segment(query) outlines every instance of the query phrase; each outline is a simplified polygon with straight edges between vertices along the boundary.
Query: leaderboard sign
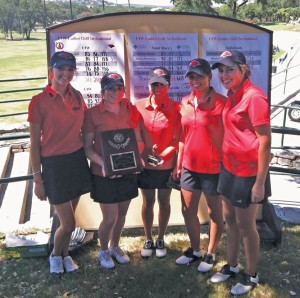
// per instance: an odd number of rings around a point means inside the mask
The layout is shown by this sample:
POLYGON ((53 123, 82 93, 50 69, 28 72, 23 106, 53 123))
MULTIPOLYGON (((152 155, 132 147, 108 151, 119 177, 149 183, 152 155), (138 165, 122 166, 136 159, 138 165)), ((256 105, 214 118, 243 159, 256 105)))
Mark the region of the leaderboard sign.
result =
MULTIPOLYGON (((148 74, 151 68, 160 66, 166 67, 172 74, 171 81, 170 96, 177 101, 190 92, 189 87, 185 79, 185 72, 189 61, 198 56, 198 41, 197 34, 193 34, 129 34, 130 78, 131 101, 134 101, 147 96, 149 94, 148 81, 148 74)), ((76 56, 77 66, 76 77, 73 83, 81 92, 89 108, 99 102, 100 86, 100 81, 103 75, 108 72, 116 72, 120 74, 125 78, 124 41, 124 34, 112 33, 113 34, 91 33, 66 33, 56 32, 50 34, 51 56, 54 52, 64 50, 72 53, 76 56)), ((128 81, 125 86, 129 87, 128 81)))
MULTIPOLYGON (((57 51, 65 50, 71 52, 76 56, 78 67, 75 77, 72 82, 73 86, 81 91, 88 106, 91 107, 100 101, 100 80, 107 71, 116 71, 124 77, 126 85, 126 96, 133 102, 149 94, 148 83, 148 74, 150 69, 157 66, 164 66, 172 72, 170 94, 177 101, 181 101, 182 96, 191 92, 185 74, 189 61, 195 58, 202 57, 208 60, 211 64, 215 62, 223 51, 236 49, 244 52, 250 65, 252 73, 251 80, 255 82, 270 96, 271 90, 272 38, 272 31, 247 23, 232 19, 216 16, 177 12, 131 12, 92 16, 74 20, 46 28, 48 60, 57 51)), ((95 201, 82 199, 79 203, 76 214, 76 223, 85 230, 97 230, 101 219, 95 201)), ((143 227, 140 215, 140 200, 134 200, 129 209, 125 227, 143 227)), ((124 157, 120 160, 118 155, 110 155, 114 169, 131 168, 135 161, 130 150, 126 149, 124 157)), ((184 224, 180 211, 180 207, 171 211, 170 225, 180 225, 184 224)), ((200 204, 198 212, 201 223, 208 223, 207 209, 205 204, 200 204)), ((219 83, 217 69, 213 73, 212 83, 218 92, 226 92, 219 83)), ((108 142, 108 146, 118 147, 116 140, 127 145, 127 137, 122 141, 120 135, 114 136, 114 143, 108 142)), ((180 192, 171 192, 174 200, 180 202, 180 192)))
MULTIPOLYGON (((122 22, 124 33, 119 30, 105 30, 105 32, 82 32, 81 22, 77 21, 71 26, 72 31, 49 30, 47 37, 50 58, 55 52, 64 50, 74 54, 77 61, 77 69, 75 78, 72 84, 81 92, 88 107, 96 105, 100 99, 100 82, 103 75, 108 72, 117 72, 125 78, 127 96, 134 102, 149 95, 148 74, 151 68, 161 66, 166 67, 171 73, 170 97, 179 102, 183 97, 191 92, 185 74, 189 61, 195 58, 201 57, 207 60, 212 64, 217 61, 221 53, 226 50, 238 50, 244 53, 250 66, 252 74, 252 81, 261 87, 265 93, 269 95, 270 83, 269 71, 270 63, 269 50, 271 43, 270 34, 259 30, 252 30, 255 32, 224 32, 224 28, 220 28, 220 33, 215 33, 217 28, 213 28, 212 33, 205 31, 194 32, 195 28, 178 28, 176 33, 176 26, 171 24, 161 26, 163 32, 144 32, 136 26, 132 26, 139 32, 134 32, 134 29, 126 29, 126 22, 122 22), (77 28, 77 32, 73 30, 77 28)), ((217 70, 214 70, 211 83, 218 92, 226 95, 226 91, 218 80, 217 70)), ((211 20, 212 27, 218 23, 211 20)), ((150 16, 146 15, 142 16, 145 20, 150 16)), ((224 20, 225 24, 230 21, 224 20)), ((85 19, 84 23, 90 21, 85 19)), ((155 22, 160 22, 160 18, 155 22)))
POLYGON ((100 81, 103 75, 108 72, 117 72, 124 76, 124 39, 123 34, 113 33, 114 34, 91 33, 54 32, 50 34, 50 57, 57 51, 64 51, 71 52, 76 57, 77 67, 76 74, 72 84, 81 92, 88 107, 91 107, 99 102, 100 98, 100 81))
POLYGON ((184 96, 190 92, 189 86, 185 78, 185 74, 189 61, 198 56, 198 34, 194 33, 188 33, 184 34, 176 33, 131 33, 128 38, 129 42, 129 54, 130 84, 131 91, 133 90, 131 98, 132 101, 148 96, 149 92, 148 83, 148 76, 150 69, 159 66, 167 68, 171 73, 171 83, 169 93, 170 97, 179 102, 182 98, 184 96))

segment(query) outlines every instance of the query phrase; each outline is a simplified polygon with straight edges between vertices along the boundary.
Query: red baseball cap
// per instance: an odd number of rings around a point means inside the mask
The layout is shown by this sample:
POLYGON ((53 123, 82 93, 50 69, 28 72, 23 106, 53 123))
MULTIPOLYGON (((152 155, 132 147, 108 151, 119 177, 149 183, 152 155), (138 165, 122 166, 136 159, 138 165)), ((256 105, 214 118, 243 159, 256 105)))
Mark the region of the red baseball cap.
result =
POLYGON ((207 75, 211 74, 211 68, 209 63, 207 60, 199 58, 195 59, 194 59, 189 62, 188 68, 185 74, 185 78, 189 73, 194 72, 200 75, 207 75))
POLYGON ((74 69, 76 69, 76 61, 75 56, 71 53, 63 51, 58 51, 60 52, 56 52, 52 57, 50 61, 50 66, 55 67, 59 67, 63 65, 68 65, 72 67, 74 69))
POLYGON ((152 69, 151 70, 149 74, 148 80, 148 84, 158 83, 157 82, 161 83, 165 85, 170 85, 171 76, 170 71, 163 67, 156 67, 152 69))
POLYGON ((106 73, 102 78, 100 83, 101 85, 101 89, 104 90, 110 89, 112 87, 118 85, 124 86, 124 81, 121 75, 117 73, 112 72, 110 73, 106 73))
POLYGON ((246 59, 243 53, 239 51, 224 51, 220 56, 220 60, 212 65, 212 69, 216 69, 221 64, 227 66, 233 66, 239 64, 247 64, 246 59))

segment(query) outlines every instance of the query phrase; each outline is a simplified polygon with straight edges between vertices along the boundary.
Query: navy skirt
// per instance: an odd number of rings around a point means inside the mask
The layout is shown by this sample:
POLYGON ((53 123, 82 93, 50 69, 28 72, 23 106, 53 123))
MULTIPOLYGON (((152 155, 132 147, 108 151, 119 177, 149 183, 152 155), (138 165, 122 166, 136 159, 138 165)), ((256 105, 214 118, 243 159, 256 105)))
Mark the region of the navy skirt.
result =
POLYGON ((75 198, 91 191, 92 187, 92 178, 87 160, 83 148, 69 154, 57 156, 43 157, 41 158, 42 168, 42 177, 43 177, 46 194, 50 203, 54 205, 65 203, 75 198))
MULTIPOLYGON (((227 199, 231 202, 233 206, 243 208, 247 208, 251 203, 251 196, 252 188, 256 180, 256 176, 245 177, 237 176, 229 172, 223 167, 222 167, 219 178, 218 189, 217 187, 218 192, 222 194, 227 199)), ((271 197, 271 191, 270 176, 268 172, 265 183, 265 195, 263 200, 258 203, 260 204, 265 203, 270 195, 271 197)))
POLYGON ((171 173, 172 173, 173 169, 159 170, 145 169, 139 174, 138 179, 138 184, 139 188, 144 189, 171 189, 168 185, 171 173))
POLYGON ((104 204, 120 203, 121 202, 130 200, 138 196, 137 175, 135 174, 129 174, 116 178, 104 177, 96 175, 93 175, 93 189, 91 193, 91 198, 96 202, 104 204))

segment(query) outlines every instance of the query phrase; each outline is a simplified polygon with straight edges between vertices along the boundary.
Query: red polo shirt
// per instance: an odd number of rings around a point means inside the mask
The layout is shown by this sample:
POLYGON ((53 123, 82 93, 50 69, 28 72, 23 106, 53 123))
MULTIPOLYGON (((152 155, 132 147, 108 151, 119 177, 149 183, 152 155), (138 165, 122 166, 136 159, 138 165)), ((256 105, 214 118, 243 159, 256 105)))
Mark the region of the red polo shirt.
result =
POLYGON ((68 86, 68 91, 64 98, 49 85, 44 89, 44 91, 35 96, 33 96, 30 102, 28 112, 28 121, 32 123, 37 123, 41 125, 41 156, 46 157, 67 154, 74 152, 84 146, 83 143, 81 133, 81 129, 84 117, 84 110, 87 108, 79 91, 75 91, 72 87, 68 86))
MULTIPOLYGON (((99 132, 110 130, 119 129, 131 128, 140 129, 139 124, 141 120, 141 116, 135 106, 131 104, 129 100, 123 99, 120 105, 120 110, 118 114, 115 114, 107 110, 105 105, 103 101, 102 101, 97 105, 87 110, 85 114, 84 124, 82 129, 83 133, 94 133, 95 136, 94 141, 94 148, 97 153, 102 156, 102 152, 100 143, 99 132)), ((102 176, 102 171, 101 166, 91 161, 91 169, 93 174, 97 175, 102 176)))
POLYGON ((246 80, 238 91, 233 94, 230 90, 228 93, 228 99, 223 112, 223 119, 225 131, 223 145, 223 163, 225 168, 230 172, 238 176, 256 176, 258 167, 258 153, 259 143, 255 132, 254 127, 266 124, 270 124, 270 112, 268 99, 261 89, 257 86, 251 83, 250 80, 246 80))
POLYGON ((182 165, 185 168, 191 171, 202 173, 215 174, 220 172, 221 150, 221 145, 223 134, 222 113, 226 99, 223 95, 216 93, 214 89, 211 89, 210 96, 211 100, 215 102, 215 106, 210 110, 201 109, 199 106, 195 109, 194 102, 194 92, 182 99, 181 110, 182 135, 181 140, 184 144, 184 149, 182 165))
POLYGON ((158 168, 153 167, 147 163, 145 163, 145 168, 158 170, 174 168, 176 161, 176 150, 178 147, 180 132, 180 108, 179 103, 175 102, 169 98, 165 98, 163 105, 158 106, 154 109, 151 103, 150 95, 149 97, 136 101, 136 106, 143 118, 143 120, 146 131, 143 135, 144 137, 145 147, 142 156, 146 162, 148 154, 152 154, 152 148, 155 143, 158 146, 157 151, 159 154, 164 151, 167 147, 172 146, 176 148, 173 153, 164 157, 164 163, 158 168))

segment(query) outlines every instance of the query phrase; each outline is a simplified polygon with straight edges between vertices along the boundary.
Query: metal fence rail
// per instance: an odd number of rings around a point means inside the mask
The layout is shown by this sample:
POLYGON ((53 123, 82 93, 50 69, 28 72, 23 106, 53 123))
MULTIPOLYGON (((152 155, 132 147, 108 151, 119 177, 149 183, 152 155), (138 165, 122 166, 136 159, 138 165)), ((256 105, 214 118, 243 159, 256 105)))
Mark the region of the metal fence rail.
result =
POLYGON ((287 83, 295 79, 299 79, 299 77, 300 75, 296 75, 288 78, 288 72, 293 69, 296 68, 300 67, 300 64, 290 67, 288 67, 284 69, 279 72, 277 72, 272 75, 272 79, 273 78, 277 76, 281 76, 279 75, 284 74, 285 77, 284 80, 280 83, 274 86, 272 86, 272 90, 273 90, 281 86, 283 86, 284 94, 286 90, 287 83))
MULTIPOLYGON (((20 88, 8 90, 1 90, 3 88, 0 88, 0 103, 2 105, 30 101, 32 97, 28 98, 24 98, 20 99, 20 98, 8 100, 4 99, 6 94, 11 94, 20 93, 22 92, 26 94, 30 92, 43 90, 45 88, 37 85, 40 85, 39 81, 44 80, 44 81, 48 78, 46 77, 33 77, 31 78, 9 79, 0 79, 0 87, 7 83, 23 82, 30 81, 35 81, 36 83, 37 87, 27 88, 20 88)), ((4 118, 8 117, 26 115, 28 111, 19 111, 19 112, 0 114, 0 118, 4 118)))

